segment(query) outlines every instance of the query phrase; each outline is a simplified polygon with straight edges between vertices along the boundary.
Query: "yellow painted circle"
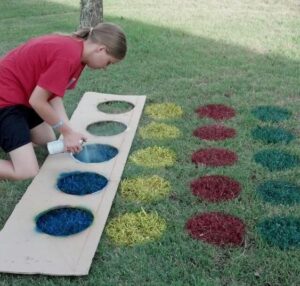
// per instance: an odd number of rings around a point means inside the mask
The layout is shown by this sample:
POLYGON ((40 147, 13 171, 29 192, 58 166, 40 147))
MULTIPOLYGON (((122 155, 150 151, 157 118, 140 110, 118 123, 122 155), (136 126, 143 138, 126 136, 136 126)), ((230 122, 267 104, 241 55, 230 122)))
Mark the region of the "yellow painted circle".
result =
POLYGON ((125 245, 130 246, 132 245, 146 243, 160 238, 163 232, 166 228, 166 224, 165 220, 159 217, 157 213, 147 213, 143 210, 136 213, 127 213, 111 220, 106 229, 106 233, 112 240, 115 244, 120 245, 125 245))
POLYGON ((164 148, 157 146, 152 146, 154 147, 150 147, 143 149, 138 150, 131 155, 131 160, 138 165, 144 166, 147 167, 162 167, 171 166, 175 163, 176 157, 174 151, 164 148))
POLYGON ((180 131, 177 127, 163 123, 157 123, 153 122, 144 127, 141 127, 139 132, 142 138, 145 139, 149 138, 152 139, 159 139, 176 138, 180 136, 180 131))
POLYGON ((121 182, 121 195, 125 198, 129 200, 143 202, 149 202, 161 199, 168 195, 170 191, 170 182, 156 175, 149 177, 139 177, 132 179, 126 179, 121 182))
POLYGON ((181 117, 183 113, 182 108, 179 106, 173 103, 163 103, 159 104, 152 104, 146 107, 145 112, 147 115, 155 119, 165 119, 181 117))

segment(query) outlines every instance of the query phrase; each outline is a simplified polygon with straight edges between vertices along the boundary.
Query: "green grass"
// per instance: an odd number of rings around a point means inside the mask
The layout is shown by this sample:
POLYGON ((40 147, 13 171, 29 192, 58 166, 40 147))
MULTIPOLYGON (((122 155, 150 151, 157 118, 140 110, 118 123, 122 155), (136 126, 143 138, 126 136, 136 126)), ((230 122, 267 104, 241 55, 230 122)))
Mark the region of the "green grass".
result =
POLYGON ((126 130, 127 126, 125 124, 115 121, 103 121, 105 122, 101 122, 93 123, 87 127, 87 129, 91 134, 99 136, 109 136, 116 135, 126 130))
MULTIPOLYGON (((184 112, 184 117, 162 121, 180 128, 182 136, 175 140, 143 140, 137 133, 130 152, 156 145, 176 151, 177 161, 174 166, 165 168, 146 168, 127 161, 122 178, 132 178, 138 176, 159 175, 170 181, 172 188, 170 196, 162 200, 149 203, 137 203, 125 200, 118 192, 107 221, 127 212, 138 212, 143 208, 147 212, 157 212, 167 223, 167 229, 161 238, 154 242, 128 247, 116 246, 104 232, 88 276, 79 278, 65 278, 0 274, 0 285, 206 285, 300 285, 299 269, 300 249, 285 251, 267 244, 260 235, 256 225, 268 217, 293 215, 300 217, 299 205, 287 206, 264 203, 256 192, 256 187, 265 181, 278 179, 300 184, 300 167, 289 170, 271 172, 254 162, 252 155, 268 147, 264 143, 252 139, 251 130, 257 126, 282 127, 299 136, 289 144, 276 147, 299 156, 299 140, 300 32, 299 4, 293 0, 260 0, 220 1, 188 0, 180 1, 104 0, 104 19, 123 25, 127 34, 129 46, 128 55, 125 61, 109 68, 106 72, 85 71, 76 90, 69 93, 64 100, 70 116, 84 92, 89 91, 117 94, 147 94, 147 106, 151 103, 173 102, 181 106, 184 112), (240 217, 247 225, 246 242, 244 248, 222 249, 191 239, 184 231, 185 221, 196 212, 221 211, 240 217), (220 142, 204 142, 192 136, 193 129, 212 122, 208 119, 199 119, 193 111, 197 106, 210 103, 221 103, 234 107, 238 115, 225 124, 238 130, 236 138, 220 142), (231 176, 242 184, 243 189, 239 198, 225 203, 211 204, 200 201, 189 191, 189 182, 203 174, 220 174, 231 176), (240 158, 237 165, 224 168, 195 168, 190 159, 192 152, 208 146, 229 148, 236 151, 240 158), (250 111, 258 105, 268 105, 284 107, 293 113, 288 120, 273 124, 260 122, 250 111)), ((55 31, 72 32, 78 26, 79 10, 74 1, 68 0, 45 1, 41 0, 0 0, 0 55, 30 37, 55 31)), ((30 181, 20 182, 0 181, 0 229, 4 224, 25 191, 30 181)), ((140 122, 140 128, 154 121, 144 114, 140 122)), ((47 154, 44 148, 39 148, 37 152, 41 164, 47 154)))

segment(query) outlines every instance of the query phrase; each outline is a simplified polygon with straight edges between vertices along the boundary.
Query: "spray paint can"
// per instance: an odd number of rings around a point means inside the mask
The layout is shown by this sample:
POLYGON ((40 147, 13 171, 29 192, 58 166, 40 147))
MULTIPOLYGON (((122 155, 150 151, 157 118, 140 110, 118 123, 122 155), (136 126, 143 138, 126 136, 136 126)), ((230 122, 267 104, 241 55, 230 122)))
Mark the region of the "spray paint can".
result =
POLYGON ((63 140, 57 140, 55 141, 49 142, 47 143, 47 147, 49 154, 55 154, 64 152, 64 144, 63 140))
MULTIPOLYGON (((56 140, 47 143, 47 148, 50 155, 64 152, 65 149, 64 142, 63 140, 56 140)), ((84 142, 85 141, 81 140, 79 142, 82 146, 84 142)))

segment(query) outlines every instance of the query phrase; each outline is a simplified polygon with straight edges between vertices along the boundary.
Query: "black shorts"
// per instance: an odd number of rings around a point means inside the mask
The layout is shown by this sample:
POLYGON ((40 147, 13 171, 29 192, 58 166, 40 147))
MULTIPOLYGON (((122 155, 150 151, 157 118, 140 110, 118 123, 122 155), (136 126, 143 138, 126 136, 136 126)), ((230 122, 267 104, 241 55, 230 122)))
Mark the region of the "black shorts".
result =
POLYGON ((16 149, 31 142, 30 130, 43 122, 43 119, 32 109, 28 107, 21 105, 15 105, 17 106, 12 106, 0 108, 0 147, 7 153, 16 149))

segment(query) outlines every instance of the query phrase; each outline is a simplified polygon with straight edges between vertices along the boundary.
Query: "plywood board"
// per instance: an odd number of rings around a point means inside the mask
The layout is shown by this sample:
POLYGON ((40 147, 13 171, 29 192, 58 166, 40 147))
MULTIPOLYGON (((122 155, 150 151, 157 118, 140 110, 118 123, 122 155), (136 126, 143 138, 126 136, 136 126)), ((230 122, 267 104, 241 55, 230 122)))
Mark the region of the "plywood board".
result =
POLYGON ((113 95, 88 92, 83 96, 71 118, 71 124, 80 132, 84 133, 88 139, 88 144, 96 143, 112 145, 119 150, 117 156, 110 160, 102 163, 84 163, 76 161, 69 153, 65 153, 48 156, 39 173, 34 179, 6 223, 0 234, 0 272, 31 274, 66 275, 84 275, 88 274, 90 267, 109 213, 138 124, 146 98, 145 96, 133 96, 113 95), (61 206, 82 207, 91 211, 94 215, 94 222, 90 227, 80 233, 66 237, 56 237, 36 231, 35 217, 46 210, 61 206), (57 178, 62 172, 87 171, 96 172, 106 177, 109 181, 106 187, 99 192, 83 196, 68 195, 59 191, 56 187, 57 178), (85 130, 87 126, 95 122, 114 120, 127 125, 127 129, 123 133, 112 136, 93 136, 85 130), (101 112, 96 108, 99 104, 107 101, 124 101, 133 104, 134 108, 126 113, 118 114, 109 114, 101 112))

